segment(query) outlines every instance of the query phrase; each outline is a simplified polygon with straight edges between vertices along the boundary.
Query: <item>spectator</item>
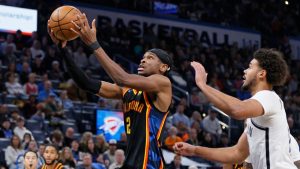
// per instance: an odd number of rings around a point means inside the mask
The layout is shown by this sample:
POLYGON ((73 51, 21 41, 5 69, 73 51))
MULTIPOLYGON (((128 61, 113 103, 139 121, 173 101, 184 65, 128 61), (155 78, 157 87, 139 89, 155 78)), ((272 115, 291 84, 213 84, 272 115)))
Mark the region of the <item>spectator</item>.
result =
POLYGON ((208 116, 205 117, 202 122, 202 125, 205 131, 210 133, 214 135, 217 138, 219 138, 220 134, 222 134, 222 130, 220 125, 219 122, 218 118, 215 116, 217 116, 217 112, 215 110, 211 109, 209 109, 208 112, 208 116))
POLYGON ((0 123, 2 124, 3 121, 9 118, 9 114, 8 109, 6 104, 0 104, 0 123))
POLYGON ((59 96, 58 101, 59 106, 63 108, 63 109, 67 109, 68 110, 72 109, 74 105, 73 104, 72 99, 71 101, 68 97, 68 94, 66 90, 62 90, 60 94, 60 98, 59 96))
POLYGON ((38 153, 38 167, 41 167, 45 162, 44 157, 43 159, 43 155, 45 151, 46 145, 44 143, 40 143, 42 144, 39 144, 38 150, 37 155, 38 153))
POLYGON ((165 143, 165 145, 169 150, 173 150, 173 145, 177 142, 179 142, 184 141, 179 137, 177 135, 177 128, 173 126, 169 129, 168 135, 169 134, 165 140, 164 145, 165 143))
POLYGON ((190 126, 189 122, 189 118, 184 114, 185 109, 184 111, 184 107, 185 108, 183 104, 179 104, 177 107, 176 113, 173 116, 173 117, 172 121, 173 125, 177 126, 180 121, 184 123, 186 126, 190 126))
POLYGON ((105 138, 104 135, 97 135, 95 138, 96 142, 95 140, 95 146, 97 150, 99 153, 103 153, 109 148, 109 144, 107 143, 105 138))
POLYGON ((220 140, 217 146, 218 147, 229 147, 230 145, 228 135, 223 133, 224 134, 221 134, 220 140))
POLYGON ((202 116, 201 116, 200 112, 196 111, 193 111, 191 118, 189 119, 190 123, 189 121, 190 127, 191 127, 193 123, 196 123, 201 124, 202 120, 202 116))
POLYGON ((20 80, 21 84, 25 84, 28 80, 28 77, 31 72, 31 68, 28 62, 24 61, 23 61, 21 69, 19 74, 20 76, 20 80))
POLYGON ((173 161, 168 165, 167 169, 186 169, 188 168, 182 165, 182 160, 181 162, 182 158, 180 155, 176 154, 174 157, 173 161))
POLYGON ((52 62, 52 66, 48 74, 49 74, 49 79, 54 80, 63 81, 64 79, 64 74, 61 69, 60 66, 60 65, 59 61, 55 60, 52 62))
POLYGON ((21 85, 21 84, 16 81, 16 77, 15 75, 11 73, 12 74, 8 74, 8 80, 5 84, 5 86, 7 90, 8 94, 10 94, 19 97, 17 96, 21 96, 24 95, 24 91, 22 86, 21 85))
POLYGON ((84 132, 81 138, 80 143, 79 150, 82 151, 86 151, 87 149, 88 144, 88 140, 92 139, 93 134, 90 132, 84 132))
POLYGON ((38 55, 34 60, 34 62, 32 64, 31 69, 32 67, 32 72, 36 73, 37 75, 42 76, 46 71, 45 67, 42 65, 42 60, 40 55, 38 55))
POLYGON ((51 81, 48 80, 44 82, 44 89, 39 92, 38 97, 38 101, 41 102, 46 100, 50 95, 51 94, 55 96, 56 99, 57 97, 57 96, 54 92, 52 88, 52 84, 51 81))
POLYGON ((200 143, 198 139, 198 134, 196 129, 195 128, 191 128, 190 131, 190 137, 188 141, 186 142, 193 145, 198 146, 200 145, 200 143))
POLYGON ((115 153, 115 162, 110 165, 109 168, 110 169, 116 169, 121 168, 125 159, 124 151, 120 149, 117 149, 115 153))
POLYGON ((13 136, 13 132, 11 128, 11 124, 9 120, 10 119, 4 119, 1 124, 0 133, 0 138, 11 138, 13 136))
POLYGON ((72 127, 68 127, 65 132, 64 141, 63 145, 66 147, 71 147, 71 143, 73 142, 74 138, 74 129, 72 127))
POLYGON ((22 142, 22 148, 23 146, 24 150, 27 150, 29 145, 30 141, 32 141, 32 135, 30 133, 26 133, 23 135, 22 142))
POLYGON ((60 155, 59 162, 61 162, 64 166, 65 167, 70 169, 74 169, 76 166, 76 161, 73 157, 71 149, 68 147, 64 147, 61 152, 60 155))
POLYGON ((108 164, 111 164, 115 162, 114 156, 115 154, 115 152, 117 148, 117 141, 113 139, 109 140, 109 149, 103 153, 104 157, 104 161, 106 159, 108 159, 110 163, 108 164))
POLYGON ((13 135, 12 139, 11 137, 11 142, 9 146, 6 148, 5 153, 5 160, 8 167, 13 169, 16 168, 16 162, 18 155, 23 153, 23 148, 22 150, 21 142, 20 138, 16 135, 13 135))
POLYGON ((87 153, 84 153, 83 158, 83 162, 82 164, 77 166, 76 169, 96 169, 92 164, 92 158, 91 154, 87 153))
POLYGON ((79 155, 79 144, 77 140, 74 140, 71 142, 71 146, 72 154, 75 160, 78 161, 80 160, 79 155))
POLYGON ((24 116, 26 119, 30 119, 33 115, 37 113, 38 109, 37 110, 38 105, 37 105, 38 103, 36 99, 37 95, 29 95, 29 97, 28 99, 25 103, 22 109, 23 111, 24 116))
POLYGON ((32 59, 34 59, 38 57, 40 57, 41 60, 43 60, 45 56, 45 54, 43 50, 42 51, 40 41, 36 40, 35 39, 31 48, 30 48, 32 55, 32 59))
POLYGON ((96 160, 100 153, 99 153, 97 148, 96 148, 93 140, 92 138, 88 140, 88 144, 87 149, 85 152, 87 152, 92 155, 92 161, 95 162, 96 162, 96 160))
POLYGON ((83 48, 84 47, 79 46, 76 51, 76 53, 75 51, 73 55, 75 62, 76 63, 77 63, 80 68, 85 69, 88 67, 88 59, 86 53, 84 53, 83 48))
POLYGON ((28 76, 28 81, 24 86, 25 95, 26 93, 28 96, 33 95, 38 95, 38 87, 35 82, 36 80, 36 74, 34 73, 30 73, 28 76))
POLYGON ((25 125, 25 120, 24 118, 20 116, 21 117, 18 117, 17 121, 17 125, 14 129, 13 131, 15 135, 16 135, 20 138, 24 138, 25 133, 28 133, 32 136, 31 130, 30 132, 24 125, 25 125))

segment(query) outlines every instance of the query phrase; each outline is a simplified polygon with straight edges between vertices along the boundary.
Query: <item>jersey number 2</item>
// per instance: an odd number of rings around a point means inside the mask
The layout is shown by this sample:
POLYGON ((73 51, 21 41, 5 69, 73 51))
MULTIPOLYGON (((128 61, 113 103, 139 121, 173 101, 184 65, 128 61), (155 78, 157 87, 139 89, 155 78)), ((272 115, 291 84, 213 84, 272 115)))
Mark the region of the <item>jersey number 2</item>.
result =
POLYGON ((130 117, 126 117, 126 132, 127 134, 131 134, 130 124, 131 125, 130 117))

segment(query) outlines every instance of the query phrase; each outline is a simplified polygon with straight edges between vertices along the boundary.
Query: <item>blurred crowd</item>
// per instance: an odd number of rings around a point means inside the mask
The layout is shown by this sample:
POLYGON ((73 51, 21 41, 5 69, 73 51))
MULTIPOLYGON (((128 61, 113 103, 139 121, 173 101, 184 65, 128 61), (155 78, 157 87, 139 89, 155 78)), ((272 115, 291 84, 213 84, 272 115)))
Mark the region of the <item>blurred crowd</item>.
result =
MULTIPOLYGON (((58 1, 22 0, 20 1, 0 1, 0 3, 31 8, 39 9, 39 24, 37 32, 33 32, 30 37, 24 36, 20 30, 14 34, 0 33, 0 148, 0 160, 1 166, 14 169, 21 166, 23 153, 27 150, 37 151, 40 157, 43 153, 46 144, 51 143, 57 145, 61 150, 60 161, 70 168, 115 168, 121 165, 124 158, 124 152, 126 145, 126 136, 124 132, 120 140, 105 140, 104 135, 95 135, 95 127, 94 114, 96 109, 121 110, 122 102, 99 98, 79 89, 67 73, 55 45, 53 45, 46 31, 47 20, 54 9, 62 4, 58 1)), ((114 58, 125 58, 137 64, 146 50, 156 47, 166 50, 174 59, 174 68, 168 75, 173 84, 190 93, 189 98, 174 91, 174 93, 179 99, 173 101, 164 131, 163 148, 172 151, 172 146, 179 141, 184 141, 196 145, 201 145, 209 147, 226 147, 235 143, 243 129, 243 122, 232 120, 230 130, 219 123, 228 121, 211 107, 203 94, 195 85, 193 72, 189 64, 191 60, 199 61, 204 65, 208 73, 208 82, 211 86, 240 99, 250 98, 250 93, 241 90, 243 72, 257 47, 253 46, 239 48, 236 43, 217 48, 204 46, 196 40, 188 41, 185 35, 180 36, 160 37, 150 30, 144 32, 143 38, 130 37, 131 30, 116 29, 109 23, 98 28, 98 39, 106 51, 114 58)), ((272 0, 263 2, 242 0, 237 2, 233 0, 224 2, 216 0, 211 1, 184 1, 178 0, 173 2, 179 4, 180 8, 179 17, 197 21, 211 22, 227 26, 241 26, 260 31, 262 35, 262 47, 273 47, 282 51, 290 68, 290 77, 284 86, 275 89, 284 101, 291 133, 300 142, 300 85, 299 80, 300 60, 291 60, 291 50, 288 40, 288 35, 299 35, 300 25, 296 22, 299 17, 299 2, 291 1, 289 6, 284 5, 281 1, 272 0)), ((76 62, 90 77, 107 81, 111 81, 98 63, 94 55, 78 39, 68 43, 76 62)), ((147 7, 148 1, 102 1, 105 5, 133 10, 141 9, 145 12, 152 12, 147 7), (137 6, 131 6, 127 4, 133 3, 137 6)), ((170 168, 180 164, 181 157, 175 156, 170 168)), ((125 70, 130 71, 128 65, 116 60, 125 70)), ((196 161, 218 165, 201 159, 191 157, 196 161)), ((39 163, 43 164, 43 157, 39 159, 39 163)))

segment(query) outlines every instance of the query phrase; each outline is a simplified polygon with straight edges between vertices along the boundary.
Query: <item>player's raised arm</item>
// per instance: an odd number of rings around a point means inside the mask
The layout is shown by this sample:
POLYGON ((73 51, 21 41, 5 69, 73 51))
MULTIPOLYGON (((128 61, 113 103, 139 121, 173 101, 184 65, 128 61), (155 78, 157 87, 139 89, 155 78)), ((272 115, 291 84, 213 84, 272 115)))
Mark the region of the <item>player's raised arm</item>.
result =
POLYGON ((69 52, 67 48, 65 48, 67 41, 62 42, 55 38, 52 31, 48 28, 48 32, 50 36, 54 43, 58 45, 58 49, 70 75, 77 85, 82 89, 93 94, 97 94, 98 95, 106 98, 110 98, 121 99, 122 97, 122 88, 115 84, 114 84, 89 78, 76 64, 71 54, 71 52, 69 52))
POLYGON ((74 22, 72 23, 78 27, 80 31, 76 31, 72 29, 75 33, 77 33, 84 43, 89 46, 96 56, 101 65, 114 82, 121 86, 132 88, 149 92, 158 92, 162 91, 166 92, 166 90, 170 89, 171 84, 169 79, 162 75, 169 70, 170 66, 170 61, 169 57, 166 52, 159 49, 154 50, 146 52, 141 62, 138 70, 140 75, 130 74, 126 72, 116 63, 111 59, 101 47, 98 42, 96 38, 96 33, 95 18, 92 23, 92 28, 90 27, 87 19, 84 13, 78 16, 79 21, 80 20, 79 24, 74 22))

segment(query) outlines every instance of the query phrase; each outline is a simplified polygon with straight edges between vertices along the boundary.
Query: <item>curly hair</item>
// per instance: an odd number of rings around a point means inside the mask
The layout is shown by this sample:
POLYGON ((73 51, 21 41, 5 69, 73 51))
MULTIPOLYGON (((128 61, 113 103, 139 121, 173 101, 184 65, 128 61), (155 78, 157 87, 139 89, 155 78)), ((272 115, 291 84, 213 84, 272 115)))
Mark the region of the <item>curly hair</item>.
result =
POLYGON ((256 59, 258 61, 259 65, 262 69, 266 70, 267 74, 266 75, 267 82, 274 86, 279 86, 283 85, 286 81, 287 77, 289 73, 288 67, 286 62, 283 58, 283 54, 280 52, 274 49, 269 49, 261 48, 263 49, 258 49, 254 54, 254 59, 256 59))

